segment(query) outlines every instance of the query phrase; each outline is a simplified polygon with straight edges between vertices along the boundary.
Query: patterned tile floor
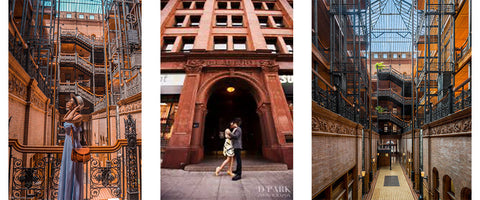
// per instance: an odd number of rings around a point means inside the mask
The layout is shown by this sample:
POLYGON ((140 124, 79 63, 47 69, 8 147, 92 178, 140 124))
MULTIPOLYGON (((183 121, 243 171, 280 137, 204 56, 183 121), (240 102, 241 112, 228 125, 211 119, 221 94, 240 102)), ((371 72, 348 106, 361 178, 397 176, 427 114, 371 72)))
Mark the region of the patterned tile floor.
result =
POLYGON ((378 178, 375 187, 373 195, 372 200, 413 200, 414 198, 409 187, 404 175, 401 166, 396 163, 392 165, 392 170, 389 169, 389 167, 384 167, 380 168, 378 178), (384 186, 385 176, 398 176, 398 179, 400 186, 384 186))

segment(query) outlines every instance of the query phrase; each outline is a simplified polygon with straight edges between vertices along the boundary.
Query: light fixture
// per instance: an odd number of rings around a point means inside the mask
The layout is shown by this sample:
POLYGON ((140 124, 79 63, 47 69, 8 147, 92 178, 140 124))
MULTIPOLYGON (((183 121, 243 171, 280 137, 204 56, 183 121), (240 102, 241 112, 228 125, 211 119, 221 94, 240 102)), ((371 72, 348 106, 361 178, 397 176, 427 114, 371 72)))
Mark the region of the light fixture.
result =
POLYGON ((365 177, 366 171, 362 171, 361 173, 362 177, 365 177))
POLYGON ((373 158, 372 161, 375 162, 375 158, 373 158))
POLYGON ((388 157, 388 153, 386 153, 385 156, 388 157))
POLYGON ((231 93, 235 91, 235 88, 233 87, 227 87, 226 91, 227 89, 227 92, 231 93))
POLYGON ((379 153, 377 153, 377 156, 379 156, 379 153))
POLYGON ((410 159, 409 157, 408 162, 411 162, 411 158, 410 159))
POLYGON ((403 156, 405 156, 405 153, 403 153, 403 156))
POLYGON ((423 170, 421 173, 421 177, 425 177, 425 172, 423 170))

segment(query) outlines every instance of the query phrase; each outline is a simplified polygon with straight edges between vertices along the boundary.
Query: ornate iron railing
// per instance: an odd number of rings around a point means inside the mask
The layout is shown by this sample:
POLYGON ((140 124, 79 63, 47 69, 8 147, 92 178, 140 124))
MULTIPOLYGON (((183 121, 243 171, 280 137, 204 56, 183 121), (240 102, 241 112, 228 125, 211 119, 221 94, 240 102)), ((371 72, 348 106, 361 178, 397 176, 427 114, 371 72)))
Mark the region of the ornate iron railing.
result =
POLYGON ((331 85, 312 68, 312 72, 315 77, 311 80, 313 81, 312 86, 313 86, 312 91, 312 99, 319 105, 346 118, 355 122, 359 122, 358 115, 359 115, 355 110, 355 105, 352 103, 344 96, 342 91, 331 85))
POLYGON ((95 99, 98 98, 103 97, 100 95, 95 95, 91 92, 87 90, 87 89, 76 82, 74 83, 59 83, 58 91, 61 93, 71 93, 78 94, 88 101, 92 103, 92 104, 95 103, 95 99))
MULTIPOLYGON (((135 121, 130 115, 125 119, 126 139, 119 139, 114 146, 95 146, 89 147, 93 158, 84 164, 84 186, 83 195, 85 199, 103 199, 108 198, 133 199, 140 199, 141 155, 141 139, 136 139, 136 128, 135 121)), ((63 147, 61 146, 28 146, 20 144, 17 139, 9 139, 10 156, 9 161, 9 199, 57 199, 59 179, 63 147)))
POLYGON ((139 70, 136 75, 135 75, 131 78, 125 82, 126 92, 124 96, 124 98, 127 98, 134 95, 139 93, 142 91, 141 78, 141 73, 139 70))
POLYGON ((464 44, 463 44, 461 48, 455 50, 457 50, 456 56, 456 60, 460 60, 463 56, 467 54, 467 53, 471 48, 471 44, 470 37, 467 37, 467 39, 464 44))
POLYGON ((77 55, 79 54, 76 53, 74 54, 61 54, 60 57, 60 62, 65 64, 66 63, 73 64, 80 67, 85 70, 89 72, 89 73, 93 73, 93 70, 95 70, 95 73, 98 74, 105 74, 105 68, 99 67, 94 67, 94 65, 85 59, 77 55))
POLYGON ((103 37, 98 38, 94 38, 90 36, 88 36, 82 33, 75 30, 66 29, 62 29, 60 32, 60 36, 63 38, 70 37, 72 37, 80 42, 81 42, 91 47, 92 47, 92 44, 95 47, 103 47, 103 37))
POLYGON ((453 86, 450 86, 448 93, 441 98, 438 102, 432 105, 431 114, 427 109, 426 116, 427 123, 440 119, 454 113, 471 107, 471 78, 468 78, 461 84, 454 89, 453 86))
POLYGON ((401 104, 408 104, 408 105, 412 104, 412 100, 413 99, 402 96, 396 92, 394 91, 390 88, 391 89, 379 89, 378 92, 379 93, 375 92, 372 94, 374 97, 389 97, 395 100, 401 104))
POLYGON ((407 127, 405 126, 409 123, 408 122, 402 119, 394 114, 390 112, 381 112, 381 113, 374 111, 376 112, 372 113, 378 117, 378 120, 388 120, 396 124, 402 128, 407 127))
POLYGON ((387 67, 382 69, 378 69, 377 72, 379 77, 381 77, 383 75, 390 75, 394 77, 403 82, 406 82, 411 81, 412 78, 411 75, 403 74, 398 71, 399 70, 394 69, 390 66, 387 67))
MULTIPOLYGON (((30 48, 33 42, 27 41, 21 34, 17 28, 12 18, 10 18, 11 20, 9 24, 9 52, 16 60, 22 67, 29 76, 37 81, 37 85, 42 92, 49 98, 51 98, 51 91, 48 85, 48 80, 43 76, 45 71, 40 68, 48 68, 47 66, 39 67, 38 63, 35 62, 33 55, 35 48, 30 48)), ((44 64, 49 65, 49 62, 44 64)), ((46 57, 41 59, 47 59, 46 57)))

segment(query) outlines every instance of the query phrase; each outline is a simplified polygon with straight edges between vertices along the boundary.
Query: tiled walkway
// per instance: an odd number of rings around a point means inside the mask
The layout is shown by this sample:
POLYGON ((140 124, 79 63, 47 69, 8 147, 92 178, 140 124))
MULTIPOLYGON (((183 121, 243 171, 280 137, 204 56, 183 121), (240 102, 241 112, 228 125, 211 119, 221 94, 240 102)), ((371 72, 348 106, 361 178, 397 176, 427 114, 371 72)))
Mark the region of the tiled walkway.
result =
POLYGON ((380 168, 373 195, 372 200, 413 200, 414 198, 403 173, 400 165, 396 163, 397 164, 392 164, 392 170, 388 167, 384 167, 380 168), (398 181, 400 186, 384 186, 385 180, 385 176, 398 176, 398 181))

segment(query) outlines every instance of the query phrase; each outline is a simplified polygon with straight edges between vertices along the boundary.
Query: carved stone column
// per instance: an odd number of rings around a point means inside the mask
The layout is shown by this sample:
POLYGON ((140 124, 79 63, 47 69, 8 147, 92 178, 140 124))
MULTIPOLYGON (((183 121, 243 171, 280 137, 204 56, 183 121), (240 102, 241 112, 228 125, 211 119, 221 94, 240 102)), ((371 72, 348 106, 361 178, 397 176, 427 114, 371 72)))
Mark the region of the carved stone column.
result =
POLYGON ((184 85, 182 89, 177 111, 172 130, 172 135, 165 150, 164 160, 162 166, 166 168, 180 168, 189 163, 190 161, 190 146, 192 138, 192 132, 194 120, 195 102, 200 81, 201 75, 200 73, 205 64, 203 60, 188 60, 185 66, 186 76, 184 81, 184 85))
POLYGON ((293 143, 287 143, 286 137, 293 137, 293 122, 287 102, 286 98, 283 91, 278 75, 279 65, 274 63, 271 59, 266 61, 260 62, 261 67, 264 75, 264 79, 266 90, 269 91, 269 95, 270 107, 272 115, 276 140, 278 143, 281 154, 280 157, 285 164, 286 162, 290 169, 293 167, 293 143))

